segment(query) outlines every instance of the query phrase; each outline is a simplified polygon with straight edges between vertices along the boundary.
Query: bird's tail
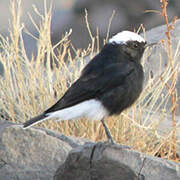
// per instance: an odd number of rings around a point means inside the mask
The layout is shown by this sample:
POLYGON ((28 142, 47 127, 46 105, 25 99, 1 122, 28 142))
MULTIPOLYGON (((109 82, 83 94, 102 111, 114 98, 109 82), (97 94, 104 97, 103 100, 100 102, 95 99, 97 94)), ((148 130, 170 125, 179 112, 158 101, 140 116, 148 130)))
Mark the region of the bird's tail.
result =
POLYGON ((31 126, 36 124, 49 118, 48 117, 45 113, 43 113, 29 120, 23 124, 23 128, 27 128, 31 127, 31 126))

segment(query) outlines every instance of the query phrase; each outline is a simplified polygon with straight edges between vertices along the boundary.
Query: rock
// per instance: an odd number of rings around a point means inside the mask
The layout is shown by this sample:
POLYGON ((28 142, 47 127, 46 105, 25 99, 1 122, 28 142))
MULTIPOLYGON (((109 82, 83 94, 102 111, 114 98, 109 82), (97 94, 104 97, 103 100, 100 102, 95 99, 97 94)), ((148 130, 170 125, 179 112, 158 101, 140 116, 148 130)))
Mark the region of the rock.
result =
MULTIPOLYGON (((84 16, 85 8, 88 10, 90 24, 93 34, 96 35, 97 26, 99 28, 101 39, 106 37, 106 35, 110 17, 114 9, 116 12, 112 22, 111 29, 111 35, 125 29, 131 30, 138 29, 141 24, 144 24, 145 28, 148 29, 164 23, 164 19, 157 13, 148 13, 144 12, 151 9, 156 11, 160 11, 160 5, 159 1, 155 0, 143 0, 143 4, 141 0, 134 1, 130 0, 123 1, 115 0, 111 1, 107 0, 92 1, 86 0, 53 0, 52 11, 52 37, 53 45, 60 40, 63 34, 71 28, 74 30, 71 36, 72 44, 77 48, 87 48, 91 40, 85 24, 84 16)), ((22 1, 22 14, 21 21, 30 32, 33 36, 38 37, 38 32, 28 16, 28 12, 38 26, 40 23, 40 17, 34 11, 33 6, 35 5, 40 13, 44 15, 44 5, 43 1, 36 1, 31 0, 27 1, 22 1)), ((0 4, 1 17, 0 18, 1 29, 0 30, 4 35, 8 35, 9 22, 12 22, 12 17, 10 11, 10 6, 9 1, 1 1, 0 4)), ((25 33, 23 33, 26 52, 30 59, 32 54, 36 55, 37 49, 37 43, 35 39, 25 33)), ((180 5, 179 0, 170 0, 168 7, 169 19, 173 19, 174 16, 180 16, 180 5)), ((52 1, 47 1, 47 7, 49 7, 52 1)))
POLYGON ((79 138, 79 142, 75 139, 73 142, 73 138, 69 138, 63 135, 60 136, 54 132, 48 130, 31 128, 26 130, 22 129, 19 125, 15 125, 7 121, 0 121, 0 179, 5 180, 33 180, 37 179, 42 180, 48 180, 52 179, 54 173, 58 166, 65 161, 68 153, 73 147, 78 147, 79 144, 83 144, 83 140, 82 142, 79 138))
POLYGON ((168 161, 168 160, 152 157, 136 151, 132 150, 126 146, 118 145, 119 144, 113 145, 102 143, 96 143, 98 144, 90 143, 92 144, 87 144, 74 149, 70 152, 66 160, 57 170, 54 176, 54 180, 71 180, 69 179, 78 180, 124 180, 144 180, 142 179, 151 180, 180 180, 180 164, 168 161))
MULTIPOLYGON (((151 77, 155 78, 154 82, 159 80, 160 79, 160 75, 162 75, 167 68, 169 65, 170 67, 170 62, 167 54, 164 48, 161 43, 159 43, 152 48, 148 49, 145 54, 143 59, 145 75, 145 83, 147 83, 150 76, 151 77)), ((172 42, 173 60, 175 67, 176 68, 180 67, 179 61, 180 55, 179 50, 180 30, 180 20, 177 20, 175 24, 175 29, 171 31, 172 37, 172 42)), ((157 27, 150 30, 145 33, 145 38, 149 43, 160 42, 160 40, 165 40, 165 44, 167 45, 167 40, 166 33, 167 29, 166 25, 162 25, 157 27)), ((177 104, 180 104, 180 97, 179 99, 180 91, 180 74, 178 70, 178 75, 176 87, 177 89, 177 100, 178 98, 177 104)), ((164 88, 163 88, 161 94, 160 92, 159 98, 156 104, 158 106, 162 100, 162 99, 168 92, 168 88, 166 87, 164 88)), ((166 111, 168 112, 171 107, 172 107, 171 98, 169 98, 169 100, 166 107, 165 106, 166 111)), ((169 78, 169 79, 168 83, 171 84, 171 78, 170 74, 166 73, 163 77, 167 77, 163 79, 166 80, 169 78)), ((177 113, 177 115, 180 115, 180 106, 178 106, 177 113)), ((160 109, 164 109, 163 105, 166 103, 163 103, 160 109)))
POLYGON ((93 143, 87 140, 79 138, 68 137, 61 134, 61 135, 47 129, 37 128, 30 128, 25 130, 20 126, 7 121, 0 121, 0 179, 5 180, 48 180, 52 179, 57 180, 85 180, 99 179, 104 180, 126 180, 124 179, 133 180, 144 180, 142 179, 151 180, 171 180, 169 179, 178 180, 180 177, 180 164, 175 163, 167 160, 148 156, 142 153, 132 150, 128 147, 117 144, 113 145, 105 143, 93 143))
POLYGON ((3 78, 4 74, 4 66, 0 60, 0 76, 2 76, 3 78))

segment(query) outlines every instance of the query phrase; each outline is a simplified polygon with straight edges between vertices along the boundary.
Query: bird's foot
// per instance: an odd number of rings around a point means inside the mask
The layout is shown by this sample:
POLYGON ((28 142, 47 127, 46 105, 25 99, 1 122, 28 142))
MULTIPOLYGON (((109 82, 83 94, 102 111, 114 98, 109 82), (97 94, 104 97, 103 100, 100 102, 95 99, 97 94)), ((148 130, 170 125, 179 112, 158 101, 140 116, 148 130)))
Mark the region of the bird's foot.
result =
POLYGON ((108 139, 108 142, 112 144, 116 144, 116 143, 107 125, 104 120, 103 118, 101 121, 105 130, 106 135, 108 139))

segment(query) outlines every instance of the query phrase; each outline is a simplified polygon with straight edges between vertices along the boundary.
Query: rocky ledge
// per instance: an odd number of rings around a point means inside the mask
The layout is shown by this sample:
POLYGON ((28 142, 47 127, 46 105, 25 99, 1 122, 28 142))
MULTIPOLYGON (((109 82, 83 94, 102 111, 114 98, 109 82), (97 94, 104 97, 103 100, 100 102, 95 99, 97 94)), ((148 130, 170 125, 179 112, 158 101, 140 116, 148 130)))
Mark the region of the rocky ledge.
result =
POLYGON ((58 180, 110 180, 144 180, 180 180, 180 164, 163 159, 152 157, 133 150, 129 147, 118 144, 113 145, 105 143, 94 143, 87 140, 73 137, 69 137, 55 133, 46 129, 32 128, 25 130, 19 126, 6 121, 0 121, 0 179, 5 180, 51 180, 49 179, 58 180))

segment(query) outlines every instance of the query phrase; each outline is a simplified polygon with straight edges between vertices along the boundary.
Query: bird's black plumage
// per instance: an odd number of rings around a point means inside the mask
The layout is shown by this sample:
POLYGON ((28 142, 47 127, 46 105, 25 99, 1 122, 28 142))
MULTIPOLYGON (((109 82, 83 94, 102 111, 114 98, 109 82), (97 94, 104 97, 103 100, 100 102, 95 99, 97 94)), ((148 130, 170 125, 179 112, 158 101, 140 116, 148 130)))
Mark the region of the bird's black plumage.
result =
POLYGON ((36 123, 47 117, 49 113, 51 113, 71 107, 87 100, 95 99, 100 102, 107 111, 109 115, 118 114, 131 105, 132 105, 139 96, 142 90, 144 73, 140 61, 141 58, 145 49, 146 41, 139 42, 139 41, 130 40, 125 43, 120 43, 112 42, 105 45, 99 54, 95 56, 83 70, 80 77, 72 85, 66 92, 62 98, 55 104, 38 117, 36 117, 28 121, 24 124, 24 128, 30 126, 34 123, 36 123))
POLYGON ((99 99, 108 110, 110 115, 119 113, 126 108, 132 104, 138 97, 142 89, 143 79, 143 71, 142 67, 140 63, 140 59, 133 59, 127 54, 123 50, 119 45, 115 44, 107 44, 98 55, 93 58, 90 62, 84 69, 80 77, 67 91, 64 95, 57 103, 44 112, 48 113, 52 112, 72 106, 86 100, 93 99, 99 99))

